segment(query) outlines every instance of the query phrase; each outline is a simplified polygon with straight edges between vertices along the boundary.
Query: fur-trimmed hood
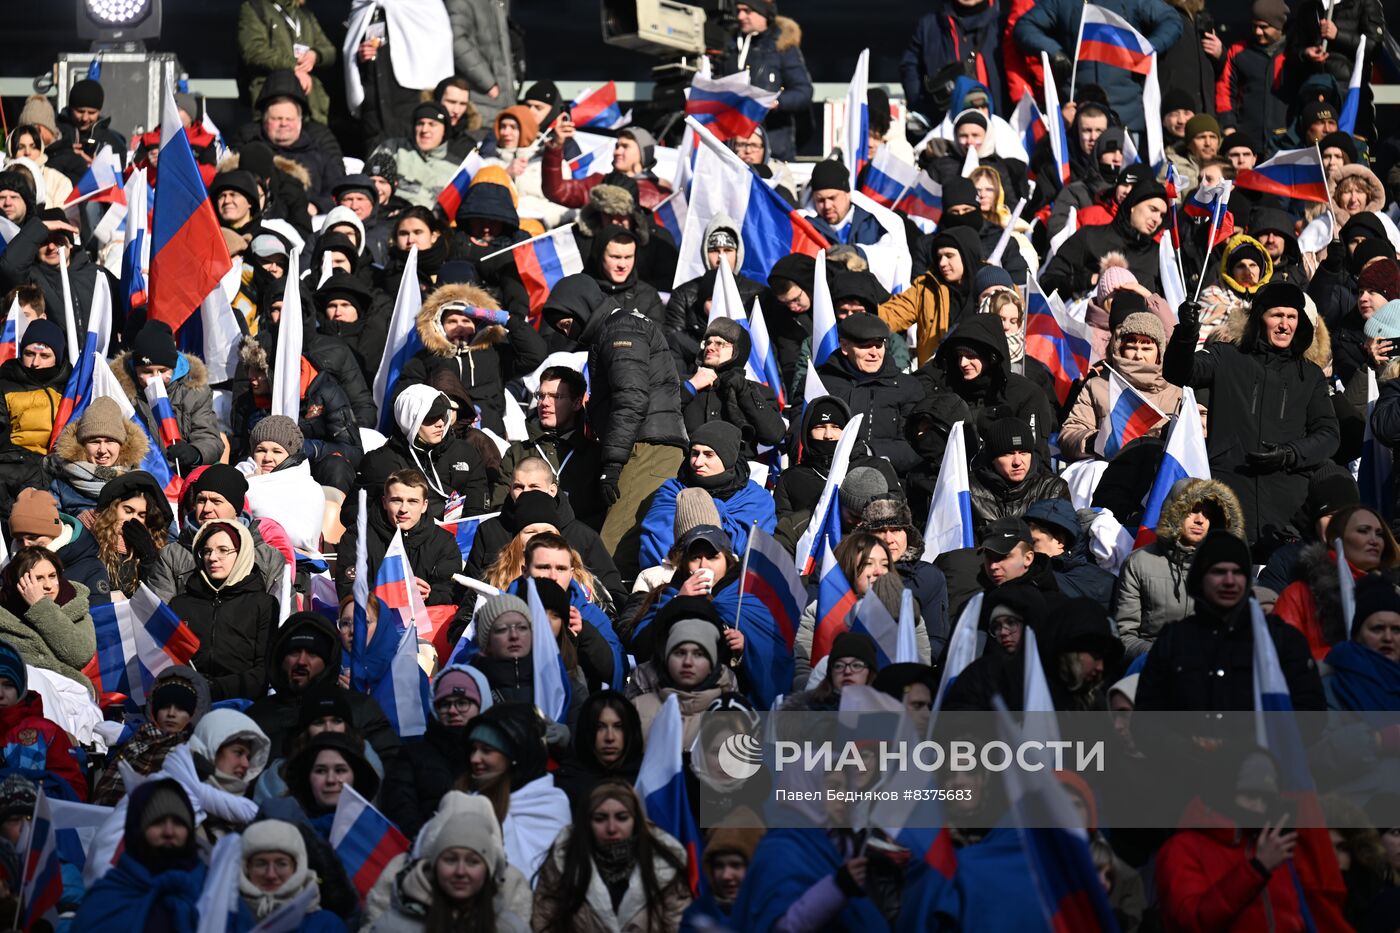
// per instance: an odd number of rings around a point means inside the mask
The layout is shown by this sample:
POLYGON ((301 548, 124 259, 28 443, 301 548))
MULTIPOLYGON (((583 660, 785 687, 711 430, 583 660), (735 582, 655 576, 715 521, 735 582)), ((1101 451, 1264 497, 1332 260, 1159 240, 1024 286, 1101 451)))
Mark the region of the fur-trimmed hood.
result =
MULTIPOLYGON (((121 441, 120 452, 114 466, 123 470, 138 468, 149 451, 149 442, 144 432, 135 422, 128 419, 124 422, 125 436, 121 441)), ((55 444, 53 453, 57 458, 69 463, 80 463, 87 462, 87 452, 76 437, 77 425, 75 420, 64 427, 55 444)))
MULTIPOLYGON (((175 370, 176 375, 172 378, 171 389, 179 382, 192 388, 206 386, 208 382, 208 372, 204 363, 196 357, 182 352, 180 356, 184 366, 177 363, 175 370)), ((130 351, 124 351, 112 360, 111 369, 126 395, 134 403, 143 394, 136 384, 135 377, 130 364, 130 351)))
POLYGON ((1384 187, 1374 172, 1363 164, 1349 164, 1341 167, 1331 185, 1334 194, 1332 205, 1339 229, 1349 220, 1352 214, 1343 210, 1337 201, 1336 192, 1343 181, 1352 177, 1358 177, 1365 183, 1368 194, 1368 199, 1362 211, 1377 212, 1383 211, 1387 200, 1384 187))
MULTIPOLYGON (((299 163, 289 158, 274 154, 273 161, 275 168, 289 175, 298 181, 305 189, 310 190, 312 181, 309 171, 299 163)), ((240 157, 238 153, 231 153, 219 162, 218 169, 220 173, 234 170, 239 167, 240 157)))
POLYGON ((1224 530, 1243 539, 1245 532, 1245 523, 1242 508, 1235 493, 1223 482, 1211 479, 1188 479, 1178 484, 1181 488, 1174 488, 1162 509, 1156 529, 1159 540, 1173 543, 1179 538, 1184 520, 1190 513, 1194 505, 1201 502, 1210 502, 1217 506, 1225 516, 1224 530))
POLYGON ((588 201, 580 211, 576 223, 582 233, 590 237, 595 236, 607 225, 603 219, 604 215, 617 215, 630 214, 633 220, 632 229, 639 239, 639 248, 643 248, 650 242, 651 230, 646 212, 627 189, 616 185, 600 184, 590 189, 588 201))
POLYGON ((802 33, 800 25, 794 20, 785 16, 775 16, 771 28, 776 29, 777 33, 776 42, 776 48, 780 51, 799 48, 801 43, 802 33))
MULTIPOLYGON (((1313 363, 1325 372, 1332 361, 1332 354, 1330 332, 1324 320, 1319 315, 1314 319, 1312 315, 1307 315, 1311 322, 1313 330, 1311 343, 1302 358, 1313 363)), ((1232 310, 1224 322, 1211 333, 1206 342, 1220 340, 1241 346, 1244 332, 1250 313, 1250 305, 1245 304, 1232 310)), ((1311 303, 1310 295, 1307 300, 1311 303)))
POLYGON ((459 348, 448 339, 442 327, 440 318, 445 305, 454 302, 462 302, 469 306, 499 310, 499 302, 483 289, 469 284, 449 284, 437 289, 427 297, 416 319, 417 332, 425 348, 436 356, 450 358, 463 353, 486 349, 504 341, 508 335, 505 326, 493 324, 477 330, 471 343, 466 348, 459 348))

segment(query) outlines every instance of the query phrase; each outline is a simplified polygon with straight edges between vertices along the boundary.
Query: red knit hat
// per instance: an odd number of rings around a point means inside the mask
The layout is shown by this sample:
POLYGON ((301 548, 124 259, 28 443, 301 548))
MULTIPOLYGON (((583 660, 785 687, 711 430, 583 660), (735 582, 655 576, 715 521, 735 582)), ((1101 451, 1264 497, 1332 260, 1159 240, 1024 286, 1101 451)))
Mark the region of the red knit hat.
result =
POLYGON ((1357 279, 1357 292, 1368 291, 1380 294, 1388 301, 1400 298, 1400 265, 1393 259, 1382 257, 1368 263, 1362 270, 1357 279))

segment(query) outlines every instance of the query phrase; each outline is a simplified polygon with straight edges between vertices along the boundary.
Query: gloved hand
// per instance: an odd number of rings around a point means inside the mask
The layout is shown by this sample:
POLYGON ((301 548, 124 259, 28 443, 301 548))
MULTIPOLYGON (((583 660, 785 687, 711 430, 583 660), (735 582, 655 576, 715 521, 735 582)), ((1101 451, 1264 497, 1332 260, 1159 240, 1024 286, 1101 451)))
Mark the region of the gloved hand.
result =
POLYGON ((129 519, 121 526, 121 534, 129 552, 136 556, 143 563, 155 560, 157 556, 157 549, 152 536, 144 523, 135 519, 129 519))
POLYGON ((620 497, 619 480, 622 467, 614 464, 605 464, 599 480, 603 498, 609 507, 616 503, 620 497))
POLYGON ((308 438, 303 441, 303 452, 307 459, 311 461, 315 461, 324 453, 325 445, 323 441, 308 438))
POLYGON ((165 453, 167 459, 177 470, 180 476, 184 476, 197 467, 202 464, 202 456, 195 446, 187 442, 178 442, 167 447, 165 453))
POLYGON ((1296 455, 1292 448, 1286 445, 1281 446, 1268 443, 1264 443, 1259 450, 1246 452, 1246 462, 1256 471, 1262 473, 1270 473, 1286 469, 1292 466, 1296 460, 1296 455))
POLYGON ((1200 324, 1200 315, 1201 307, 1199 302, 1189 300, 1180 304, 1177 310, 1178 322, 1182 325, 1191 328, 1198 328, 1200 324))
POLYGON ((1050 57, 1050 64, 1053 77, 1059 85, 1066 85, 1070 83, 1072 76, 1074 64, 1072 59, 1062 51, 1056 53, 1050 57))

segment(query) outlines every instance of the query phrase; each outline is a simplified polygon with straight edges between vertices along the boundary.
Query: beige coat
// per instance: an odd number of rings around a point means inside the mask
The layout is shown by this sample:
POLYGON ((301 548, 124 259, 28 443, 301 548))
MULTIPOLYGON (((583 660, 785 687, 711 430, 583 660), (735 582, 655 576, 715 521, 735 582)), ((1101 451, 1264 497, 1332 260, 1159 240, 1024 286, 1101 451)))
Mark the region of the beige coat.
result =
MULTIPOLYGON (((614 911, 608 889, 594 865, 590 877, 585 904, 574 914, 568 927, 573 933, 671 933, 678 930, 682 915, 692 900, 687 880, 661 858, 653 857, 653 871, 663 892, 664 925, 658 929, 648 925, 647 905, 643 891, 640 868, 634 867, 625 893, 614 911)), ((573 827, 565 827, 557 838, 549 856, 542 865, 534 897, 531 929, 539 933, 552 928, 563 905, 560 891, 565 853, 573 827)), ((679 842, 649 822, 647 829, 684 865, 686 855, 679 842)))
MULTIPOLYGON (((1101 425, 1109 410, 1109 377, 1090 377, 1084 384, 1060 432, 1059 443, 1062 458, 1069 461, 1095 457, 1095 446, 1101 425)), ((1120 359, 1111 347, 1108 363, 1163 414, 1147 435, 1160 438, 1180 401, 1182 389, 1165 381, 1160 364, 1143 364, 1120 359)))

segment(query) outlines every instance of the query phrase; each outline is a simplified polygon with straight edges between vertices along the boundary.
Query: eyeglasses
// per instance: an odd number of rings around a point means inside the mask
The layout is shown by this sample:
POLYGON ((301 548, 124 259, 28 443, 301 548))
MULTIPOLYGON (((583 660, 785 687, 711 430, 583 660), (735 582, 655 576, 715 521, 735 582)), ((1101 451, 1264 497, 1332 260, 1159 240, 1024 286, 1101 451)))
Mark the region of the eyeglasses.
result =
POLYGON ((1003 632, 1008 632, 1017 630, 1025 624, 1022 621, 1008 618, 1002 618, 989 623, 989 631, 994 635, 1003 632))
POLYGON ((457 696, 453 695, 444 698, 435 704, 436 708, 440 710, 465 710, 478 706, 476 702, 465 696, 457 696))
POLYGON ((867 670, 868 666, 865 662, 858 660, 851 660, 847 661, 838 661, 831 666, 832 673, 860 673, 867 670))
POLYGON ((548 400, 556 402, 568 402, 572 400, 572 396, 564 393, 549 393, 538 391, 534 394, 535 401, 543 401, 548 400))
POLYGON ((490 633, 492 635, 528 634, 531 626, 527 623, 510 623, 501 625, 493 626, 490 633))
POLYGON ((708 347, 713 347, 719 349, 731 347, 732 343, 722 338, 715 337, 711 337, 704 340, 703 346, 708 347))
POLYGON ((763 149, 763 143, 746 142, 736 142, 733 147, 737 151, 758 151, 763 149))
POLYGON ((237 554, 237 550, 229 547, 220 547, 216 548, 207 548, 203 549, 198 553, 201 558, 217 557, 223 559, 237 554))

